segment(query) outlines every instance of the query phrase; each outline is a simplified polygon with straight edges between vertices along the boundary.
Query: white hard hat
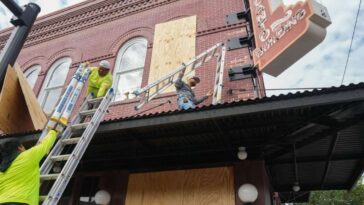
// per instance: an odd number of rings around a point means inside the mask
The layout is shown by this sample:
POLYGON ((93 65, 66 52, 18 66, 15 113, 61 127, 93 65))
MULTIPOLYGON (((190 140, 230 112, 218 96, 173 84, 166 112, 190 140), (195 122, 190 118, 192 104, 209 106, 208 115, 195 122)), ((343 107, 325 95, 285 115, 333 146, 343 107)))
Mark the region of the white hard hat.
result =
POLYGON ((111 68, 110 63, 106 60, 102 60, 99 64, 99 66, 104 68, 109 69, 111 68))

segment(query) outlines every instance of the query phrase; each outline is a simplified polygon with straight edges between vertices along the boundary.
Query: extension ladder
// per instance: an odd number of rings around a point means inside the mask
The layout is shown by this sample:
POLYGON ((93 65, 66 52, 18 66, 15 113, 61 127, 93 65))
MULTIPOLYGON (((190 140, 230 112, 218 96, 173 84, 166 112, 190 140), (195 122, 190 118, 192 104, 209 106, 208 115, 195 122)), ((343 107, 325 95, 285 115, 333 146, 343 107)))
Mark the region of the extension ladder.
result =
POLYGON ((140 102, 137 106, 133 107, 138 110, 147 103, 151 101, 155 97, 159 95, 175 83, 181 73, 184 77, 189 74, 195 70, 200 67, 205 63, 209 61, 215 56, 217 57, 217 67, 216 72, 214 89, 213 96, 213 105, 221 102, 222 87, 224 68, 225 54, 226 50, 223 43, 218 43, 212 47, 190 60, 185 63, 183 63, 176 69, 167 75, 152 83, 139 90, 133 91, 133 94, 140 98, 140 102), (187 72, 185 72, 189 66, 191 67, 187 72), (216 56, 218 49, 220 52, 216 56))
POLYGON ((62 134, 48 155, 46 159, 42 164, 40 171, 41 182, 48 181, 54 181, 54 182, 47 196, 40 196, 40 201, 43 201, 43 204, 52 205, 57 204, 82 157, 108 108, 114 96, 114 92, 112 88, 108 90, 107 94, 104 97, 92 99, 91 95, 86 97, 79 110, 70 123, 67 122, 72 112, 78 99, 90 72, 90 69, 86 68, 88 64, 80 64, 73 77, 59 101, 45 128, 42 133, 40 139, 41 140, 46 136, 50 129, 55 129, 62 134), (63 165, 63 167, 60 173, 51 173, 53 167, 63 165), (92 119, 88 122, 82 122, 83 119, 88 117, 92 119), (73 137, 77 134, 81 137, 73 137))
POLYGON ((55 181, 48 195, 40 198, 44 200, 43 205, 52 205, 57 204, 74 172, 95 133, 107 110, 114 96, 114 90, 111 88, 104 97, 92 99, 91 95, 87 96, 78 113, 62 134, 60 138, 45 160, 41 167, 41 181, 51 180, 55 180, 55 181), (55 162, 65 162, 65 163, 60 173, 50 173, 55 162), (63 153, 66 151, 70 151, 64 148, 70 145, 75 145, 71 153, 63 153), (81 119, 90 116, 93 118, 88 122, 81 122, 81 119), (100 105, 96 108, 89 109, 90 105, 96 105, 100 105), (73 137, 81 131, 80 137, 73 137))
POLYGON ((58 132, 62 132, 67 125, 68 119, 72 112, 86 81, 89 75, 91 70, 87 68, 88 63, 81 63, 75 72, 71 80, 62 96, 57 104, 48 121, 45 128, 44 128, 38 141, 39 142, 47 135, 50 129, 54 129, 58 131, 58 132))

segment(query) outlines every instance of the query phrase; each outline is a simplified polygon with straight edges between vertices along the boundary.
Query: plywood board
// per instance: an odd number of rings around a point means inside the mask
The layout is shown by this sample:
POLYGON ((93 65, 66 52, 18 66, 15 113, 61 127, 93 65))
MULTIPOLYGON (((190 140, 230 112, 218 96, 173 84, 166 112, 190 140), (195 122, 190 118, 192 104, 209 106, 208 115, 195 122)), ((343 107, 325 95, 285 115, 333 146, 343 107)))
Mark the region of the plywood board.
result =
POLYGON ((125 205, 234 205, 234 186, 233 171, 231 167, 223 167, 219 168, 199 169, 187 170, 183 170, 163 172, 132 174, 129 176, 129 180, 126 201, 125 205))
POLYGON ((26 104, 21 87, 19 83, 17 75, 15 70, 9 66, 6 75, 2 90, 0 94, 0 130, 6 133, 17 133, 21 132, 34 130, 34 127, 26 104))
POLYGON ((25 100, 26 104, 28 108, 31 119, 35 129, 37 130, 39 129, 43 129, 47 121, 47 119, 35 95, 33 91, 20 68, 21 67, 17 64, 16 63, 14 67, 17 74, 18 78, 25 100))
MULTIPOLYGON (((148 84, 153 82, 168 74, 172 71, 176 69, 180 64, 189 60, 196 56, 196 32, 197 18, 198 17, 194 16, 184 18, 171 21, 164 23, 158 24, 155 26, 155 30, 151 63, 148 84)), ((164 92, 173 92, 175 91, 174 87, 171 87, 164 92)), ((193 71, 190 75, 194 75, 193 71)))

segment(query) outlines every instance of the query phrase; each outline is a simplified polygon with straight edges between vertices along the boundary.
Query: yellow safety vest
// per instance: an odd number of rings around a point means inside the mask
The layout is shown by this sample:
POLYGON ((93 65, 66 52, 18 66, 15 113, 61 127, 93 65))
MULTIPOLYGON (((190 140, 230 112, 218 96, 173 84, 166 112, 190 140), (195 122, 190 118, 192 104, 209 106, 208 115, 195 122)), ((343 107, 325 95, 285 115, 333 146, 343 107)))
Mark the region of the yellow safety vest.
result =
POLYGON ((41 143, 19 154, 9 167, 5 172, 0 172, 0 204, 9 202, 24 203, 30 205, 39 205, 40 174, 39 164, 41 160, 49 151, 52 147, 56 139, 56 132, 52 130, 48 134, 41 143))
POLYGON ((113 82, 112 76, 110 72, 108 72, 108 74, 102 77, 99 75, 98 70, 100 68, 96 67, 93 67, 91 72, 89 76, 88 83, 88 93, 93 92, 94 92, 95 97, 100 97, 105 96, 106 92, 112 85, 112 80, 113 82))

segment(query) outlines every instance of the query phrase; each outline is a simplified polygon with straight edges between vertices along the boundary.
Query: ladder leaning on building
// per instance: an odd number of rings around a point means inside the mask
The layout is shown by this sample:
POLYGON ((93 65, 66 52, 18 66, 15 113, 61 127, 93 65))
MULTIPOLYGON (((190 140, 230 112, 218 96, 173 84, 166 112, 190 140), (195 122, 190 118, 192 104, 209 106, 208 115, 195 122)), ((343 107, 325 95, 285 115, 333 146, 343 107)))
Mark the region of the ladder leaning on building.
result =
POLYGON ((51 151, 42 165, 40 171, 42 184, 46 181, 55 180, 48 194, 39 198, 45 204, 57 204, 82 157, 108 108, 114 96, 114 90, 111 88, 104 97, 92 99, 92 95, 88 95, 70 124, 68 123, 68 119, 74 108, 90 72, 90 68, 86 68, 87 64, 81 64, 74 74, 73 78, 65 91, 41 135, 40 139, 41 141, 46 134, 51 129, 55 129, 61 133, 58 141, 51 151), (59 173, 55 173, 52 169, 52 167, 63 165, 63 167, 59 173), (84 118, 90 116, 91 120, 87 122, 82 122, 84 118))
MULTIPOLYGON (((114 96, 114 90, 111 88, 104 97, 92 99, 92 97, 88 95, 73 119, 69 124, 68 120, 80 95, 82 89, 88 77, 90 71, 87 67, 87 64, 81 64, 75 73, 49 120, 46 127, 43 131, 39 140, 43 139, 50 129, 55 129, 61 133, 57 142, 43 163, 40 170, 42 182, 49 181, 54 181, 48 194, 40 197, 40 200, 43 201, 43 205, 50 205, 57 204, 61 197, 86 150, 102 120, 114 96), (64 165, 59 173, 52 170, 55 166, 64 165), (91 121, 83 122, 84 117, 91 117, 91 121)), ((216 56, 217 60, 216 76, 214 81, 213 104, 221 102, 222 83, 223 77, 225 54, 225 47, 223 43, 219 43, 180 66, 172 72, 153 83, 138 91, 133 92, 138 96, 144 93, 140 104, 135 107, 136 111, 144 105, 160 94, 174 83, 180 73, 186 76, 216 56)))

